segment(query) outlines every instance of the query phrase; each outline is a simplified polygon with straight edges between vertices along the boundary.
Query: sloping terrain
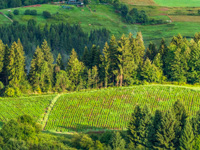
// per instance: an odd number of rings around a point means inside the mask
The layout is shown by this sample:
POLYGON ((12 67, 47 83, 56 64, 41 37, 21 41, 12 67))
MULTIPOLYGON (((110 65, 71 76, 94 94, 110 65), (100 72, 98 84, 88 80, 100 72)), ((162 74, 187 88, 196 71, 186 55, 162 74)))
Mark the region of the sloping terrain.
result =
POLYGON ((168 110, 173 105, 175 101, 180 100, 186 107, 190 115, 195 114, 195 112, 199 110, 200 106, 200 91, 198 90, 188 88, 172 86, 152 85, 147 86, 137 86, 125 88, 118 88, 108 89, 86 92, 71 93, 62 95, 57 101, 54 106, 49 116, 45 130, 53 130, 58 132, 67 131, 80 131, 93 130, 116 129, 126 129, 130 120, 131 115, 136 105, 140 105, 142 106, 147 105, 153 113, 157 109, 164 111, 168 110))

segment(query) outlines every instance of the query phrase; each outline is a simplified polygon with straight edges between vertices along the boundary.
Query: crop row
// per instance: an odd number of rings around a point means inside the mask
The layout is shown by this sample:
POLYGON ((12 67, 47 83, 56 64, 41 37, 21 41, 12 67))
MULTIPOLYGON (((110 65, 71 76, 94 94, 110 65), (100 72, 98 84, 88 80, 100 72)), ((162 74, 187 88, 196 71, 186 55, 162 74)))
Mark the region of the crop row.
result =
POLYGON ((199 108, 200 104, 199 100, 200 96, 200 91, 196 91, 191 89, 175 87, 165 86, 157 86, 137 86, 129 88, 119 88, 102 90, 98 90, 94 92, 83 92, 67 94, 61 96, 57 101, 52 111, 49 116, 49 119, 47 123, 46 130, 69 131, 81 131, 89 129, 126 129, 131 115, 134 110, 134 107, 139 104, 142 106, 147 105, 153 112, 157 109, 164 111, 168 109, 173 105, 176 100, 180 100, 184 103, 189 114, 194 114, 199 108))

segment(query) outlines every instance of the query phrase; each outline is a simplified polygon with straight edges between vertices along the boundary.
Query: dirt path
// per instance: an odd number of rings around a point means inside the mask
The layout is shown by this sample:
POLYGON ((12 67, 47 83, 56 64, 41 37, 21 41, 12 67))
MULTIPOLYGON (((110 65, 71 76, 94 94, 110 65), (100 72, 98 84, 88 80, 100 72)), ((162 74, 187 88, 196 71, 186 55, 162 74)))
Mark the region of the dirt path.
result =
POLYGON ((42 122, 42 127, 44 131, 50 114, 52 109, 54 106, 54 105, 58 99, 62 94, 59 94, 55 97, 54 98, 51 102, 48 108, 47 109, 47 110, 45 114, 42 122))
POLYGON ((13 22, 13 20, 3 13, 2 12, 0 13, 4 16, 12 22, 13 22))

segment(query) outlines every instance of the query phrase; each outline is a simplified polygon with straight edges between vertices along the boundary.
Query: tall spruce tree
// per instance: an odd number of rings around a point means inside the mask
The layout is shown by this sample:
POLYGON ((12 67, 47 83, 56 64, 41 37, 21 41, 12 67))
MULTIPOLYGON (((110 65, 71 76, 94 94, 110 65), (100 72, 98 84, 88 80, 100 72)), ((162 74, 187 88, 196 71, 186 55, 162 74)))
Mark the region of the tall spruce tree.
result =
POLYGON ((117 52, 118 65, 119 71, 118 69, 120 84, 121 87, 123 85, 123 81, 125 81, 125 84, 128 85, 134 82, 132 80, 133 75, 136 75, 136 66, 134 60, 133 53, 131 53, 130 41, 129 38, 125 37, 125 35, 122 35, 121 39, 118 43, 118 49, 117 47, 118 54, 117 52))
POLYGON ((11 46, 7 53, 6 64, 6 70, 7 76, 9 83, 10 86, 14 87, 18 87, 20 83, 25 77, 25 58, 23 48, 20 41, 18 39, 18 43, 14 42, 11 46))
POLYGON ((134 114, 133 112, 128 128, 128 132, 127 130, 128 137, 130 141, 131 142, 136 146, 138 145, 140 140, 138 134, 139 136, 140 130, 139 131, 140 123, 142 116, 142 110, 139 105, 137 105, 134 110, 134 114))
POLYGON ((175 126, 175 136, 176 134, 175 142, 174 142, 177 147, 178 147, 180 143, 179 142, 180 136, 181 138, 181 133, 185 124, 186 120, 188 116, 185 108, 183 104, 178 100, 178 102, 177 100, 173 106, 173 113, 175 116, 176 121, 175 126))
POLYGON ((109 45, 109 47, 108 51, 110 63, 109 68, 109 73, 110 77, 109 78, 111 83, 112 81, 113 85, 115 85, 117 76, 118 75, 114 72, 116 72, 117 69, 118 71, 118 62, 119 64, 117 57, 117 44, 115 36, 113 35, 111 38, 109 45))
POLYGON ((72 84, 71 85, 71 90, 74 90, 81 82, 80 83, 81 79, 81 74, 83 73, 84 69, 84 64, 78 60, 78 58, 77 54, 73 48, 72 50, 69 61, 68 62, 67 68, 67 72, 69 76, 69 80, 70 80, 72 84))
POLYGON ((42 75, 42 68, 43 70, 42 66, 44 65, 44 54, 39 46, 36 49, 35 54, 34 52, 33 58, 31 62, 31 66, 29 74, 29 80, 32 86, 34 91, 41 92, 41 86, 42 82, 43 82, 41 77, 42 75))
POLYGON ((192 126, 191 126, 189 121, 187 120, 185 124, 181 133, 180 140, 180 150, 192 150, 195 143, 194 139, 195 139, 192 128, 192 126))
POLYGON ((175 139, 175 127, 174 129, 175 122, 176 122, 174 117, 171 111, 167 111, 164 115, 161 120, 161 123, 155 137, 157 142, 156 145, 155 147, 154 145, 154 148, 159 150, 166 149, 174 150, 175 148, 174 143, 173 143, 175 139))
POLYGON ((102 65, 104 72, 104 86, 107 87, 108 85, 109 73, 110 61, 109 57, 109 53, 108 49, 109 51, 109 47, 106 41, 103 51, 103 55, 101 57, 102 65))
POLYGON ((59 53, 56 60, 56 65, 60 67, 61 70, 64 70, 64 64, 62 60, 61 54, 59 53))

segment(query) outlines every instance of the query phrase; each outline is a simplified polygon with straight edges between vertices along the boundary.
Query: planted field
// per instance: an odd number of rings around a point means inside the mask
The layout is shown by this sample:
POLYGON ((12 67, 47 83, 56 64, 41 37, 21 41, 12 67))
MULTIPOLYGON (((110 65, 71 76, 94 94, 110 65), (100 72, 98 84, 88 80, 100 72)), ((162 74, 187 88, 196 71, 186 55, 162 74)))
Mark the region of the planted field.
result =
POLYGON ((176 7, 199 7, 200 5, 200 0, 154 0, 155 3, 161 6, 176 7))
POLYGON ((34 117, 34 119, 38 120, 42 118, 45 112, 51 101, 55 96, 56 95, 48 95, 46 96, 34 96, 30 97, 12 98, 4 98, 0 99, 0 121, 3 122, 4 122, 11 119, 16 118, 19 116, 26 114, 30 115, 30 116, 34 117))
POLYGON ((175 101, 179 100, 183 102, 188 110, 189 114, 193 114, 200 109, 200 104, 200 91, 191 89, 178 87, 168 86, 162 86, 154 85, 152 86, 136 86, 128 88, 118 88, 101 90, 90 92, 83 92, 67 94, 63 95, 58 99, 53 108, 50 114, 45 130, 68 131, 79 131, 95 129, 126 129, 130 120, 130 117, 133 111, 135 106, 139 104, 139 105, 144 106, 146 103, 153 112, 157 109, 164 111, 168 110, 173 105, 175 101))
POLYGON ((153 5, 153 6, 157 4, 153 1, 155 0, 122 0, 120 1, 131 5, 153 5))

